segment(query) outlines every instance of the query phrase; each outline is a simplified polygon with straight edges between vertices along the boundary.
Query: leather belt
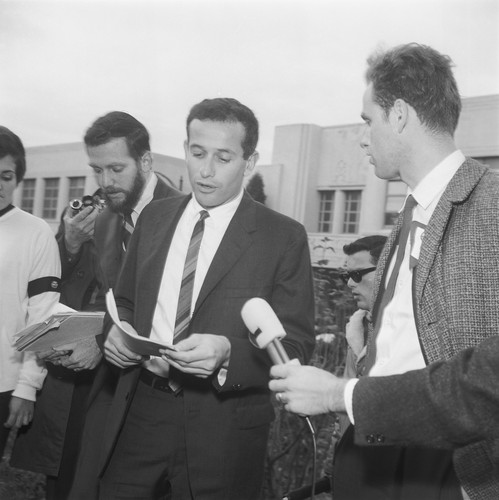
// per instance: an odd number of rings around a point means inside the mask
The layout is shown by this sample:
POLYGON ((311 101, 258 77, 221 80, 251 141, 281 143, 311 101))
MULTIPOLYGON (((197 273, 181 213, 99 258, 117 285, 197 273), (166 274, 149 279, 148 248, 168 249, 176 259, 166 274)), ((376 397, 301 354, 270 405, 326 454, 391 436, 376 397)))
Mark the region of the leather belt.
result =
POLYGON ((173 392, 169 385, 169 379, 164 377, 159 376, 144 368, 140 372, 140 380, 147 385, 159 391, 173 393, 173 392))

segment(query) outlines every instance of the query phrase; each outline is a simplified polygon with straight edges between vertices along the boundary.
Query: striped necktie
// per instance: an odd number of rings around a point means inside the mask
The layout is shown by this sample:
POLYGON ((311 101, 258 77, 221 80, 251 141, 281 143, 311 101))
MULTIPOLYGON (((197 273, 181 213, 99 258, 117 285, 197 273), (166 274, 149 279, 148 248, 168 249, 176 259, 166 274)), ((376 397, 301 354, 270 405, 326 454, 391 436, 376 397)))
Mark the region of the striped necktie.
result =
POLYGON ((131 211, 123 214, 122 236, 123 248, 126 252, 128 245, 129 241, 134 230, 134 226, 133 221, 131 217, 131 211))
POLYGON ((186 257, 182 278, 177 308, 174 332, 174 343, 186 337, 191 315, 191 306, 195 273, 199 250, 204 231, 205 219, 210 215, 206 210, 200 211, 200 217, 193 230, 186 257))

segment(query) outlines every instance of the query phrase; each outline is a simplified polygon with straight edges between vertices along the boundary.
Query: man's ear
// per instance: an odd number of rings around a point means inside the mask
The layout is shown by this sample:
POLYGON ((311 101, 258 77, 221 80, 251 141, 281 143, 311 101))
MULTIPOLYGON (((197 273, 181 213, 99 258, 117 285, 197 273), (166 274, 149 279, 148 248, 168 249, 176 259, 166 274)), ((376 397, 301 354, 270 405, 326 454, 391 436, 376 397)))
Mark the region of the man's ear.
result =
POLYGON ((152 168, 153 160, 151 152, 147 151, 142 156, 140 162, 142 172, 145 173, 152 171, 152 168))
POLYGON ((244 172, 244 176, 247 176, 252 173, 259 158, 259 153, 256 151, 246 160, 246 164, 244 172))
POLYGON ((407 125, 409 116, 409 105, 402 99, 396 99, 393 105, 390 116, 393 128, 397 133, 401 133, 407 125))

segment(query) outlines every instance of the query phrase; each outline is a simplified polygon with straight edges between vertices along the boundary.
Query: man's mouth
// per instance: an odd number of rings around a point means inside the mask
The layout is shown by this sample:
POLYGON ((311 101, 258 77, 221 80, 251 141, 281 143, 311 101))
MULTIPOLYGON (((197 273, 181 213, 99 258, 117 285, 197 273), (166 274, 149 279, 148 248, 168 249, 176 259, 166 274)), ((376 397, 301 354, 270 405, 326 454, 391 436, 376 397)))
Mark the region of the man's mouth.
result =
POLYGON ((122 191, 108 191, 104 192, 105 196, 112 197, 114 197, 118 195, 123 194, 122 191))
POLYGON ((198 182, 196 183, 200 191, 207 193, 216 190, 216 186, 213 185, 200 182, 198 182))

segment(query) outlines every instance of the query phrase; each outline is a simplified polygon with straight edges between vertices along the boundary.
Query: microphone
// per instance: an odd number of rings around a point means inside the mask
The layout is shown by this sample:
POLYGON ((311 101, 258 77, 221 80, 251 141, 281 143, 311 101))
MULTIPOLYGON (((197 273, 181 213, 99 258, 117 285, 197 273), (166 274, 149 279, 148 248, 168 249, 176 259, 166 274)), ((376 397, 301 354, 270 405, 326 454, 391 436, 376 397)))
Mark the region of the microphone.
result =
MULTIPOLYGON (((274 365, 284 364, 290 361, 290 360, 280 340, 287 335, 283 326, 271 306, 262 298, 255 297, 247 301, 242 307, 241 314, 243 321, 250 332, 250 341, 261 349, 266 349, 274 365)), ((313 445, 313 466, 312 477, 313 481, 309 489, 309 498, 314 499, 315 494, 316 461, 317 451, 317 447, 314 427, 309 417, 303 415, 311 433, 313 445)), ((292 363, 300 364, 298 359, 293 359, 292 363)))
POLYGON ((279 319, 269 304, 264 299, 255 297, 247 301, 244 305, 241 311, 242 318, 251 335, 250 339, 261 349, 266 349, 272 361, 275 365, 284 364, 290 361, 290 360, 280 341, 280 340, 287 335, 279 319))

